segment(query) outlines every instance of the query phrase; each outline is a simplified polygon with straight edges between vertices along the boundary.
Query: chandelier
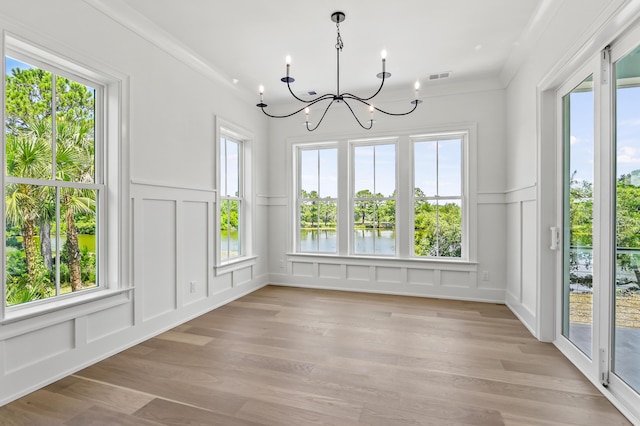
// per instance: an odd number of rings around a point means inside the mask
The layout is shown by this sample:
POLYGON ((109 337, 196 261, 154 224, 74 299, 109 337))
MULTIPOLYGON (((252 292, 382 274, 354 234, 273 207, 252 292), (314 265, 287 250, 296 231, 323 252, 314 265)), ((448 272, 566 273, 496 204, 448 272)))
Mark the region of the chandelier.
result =
POLYGON ((319 127, 331 106, 335 103, 344 103, 359 125, 364 129, 368 130, 372 128, 374 121, 374 110, 390 116, 403 116, 412 113, 422 101, 418 99, 420 83, 416 80, 415 87, 415 98, 410 102, 413 106, 409 111, 399 113, 386 111, 369 102, 380 93, 385 82, 391 75, 385 68, 386 64, 386 51, 382 50, 382 72, 377 74, 381 81, 380 85, 373 95, 363 98, 347 92, 340 92, 340 53, 344 45, 340 33, 340 23, 345 20, 344 12, 336 11, 331 16, 331 20, 335 22, 337 31, 336 52, 336 92, 324 94, 310 100, 301 99, 292 91, 291 84, 296 80, 290 76, 291 58, 287 55, 286 62, 286 76, 280 79, 286 84, 291 96, 305 105, 290 114, 278 115, 268 113, 265 109, 268 105, 264 103, 264 87, 260 86, 259 90, 260 96, 260 102, 256 106, 260 108, 264 114, 272 118, 287 118, 304 111, 306 116, 305 124, 308 131, 314 131, 319 127), (349 101, 354 101, 367 106, 369 113, 369 120, 360 121, 349 101), (315 126, 311 125, 309 119, 311 107, 317 104, 323 105, 327 101, 319 120, 315 126))

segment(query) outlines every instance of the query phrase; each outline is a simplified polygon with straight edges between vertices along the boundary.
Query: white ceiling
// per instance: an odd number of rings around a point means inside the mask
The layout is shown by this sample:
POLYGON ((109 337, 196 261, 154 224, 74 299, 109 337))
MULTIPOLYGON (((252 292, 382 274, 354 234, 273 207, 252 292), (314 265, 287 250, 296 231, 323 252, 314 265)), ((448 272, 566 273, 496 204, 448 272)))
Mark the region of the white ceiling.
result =
POLYGON ((413 94, 413 83, 420 78, 423 90, 429 87, 428 75, 451 70, 450 83, 491 78, 500 79, 505 84, 524 49, 540 25, 541 18, 553 0, 305 0, 180 0, 85 0, 166 49, 180 49, 202 66, 209 67, 216 76, 254 93, 260 84, 265 86, 265 101, 282 99, 286 94, 286 87, 279 81, 285 72, 285 55, 291 55, 295 91, 336 92, 336 26, 330 19, 331 13, 338 10, 346 13, 346 20, 340 26, 344 47, 341 56, 341 89, 363 96, 375 89, 380 81, 374 76, 381 70, 380 50, 387 49, 387 71, 392 73, 387 90, 407 90, 408 97, 413 94))

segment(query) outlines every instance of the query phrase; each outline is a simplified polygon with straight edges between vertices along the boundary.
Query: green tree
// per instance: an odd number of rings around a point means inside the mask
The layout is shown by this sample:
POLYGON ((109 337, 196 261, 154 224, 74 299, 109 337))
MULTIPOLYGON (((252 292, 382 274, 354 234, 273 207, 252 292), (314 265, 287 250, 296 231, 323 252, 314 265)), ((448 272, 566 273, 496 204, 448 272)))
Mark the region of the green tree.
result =
MULTIPOLYGON (((24 178, 51 179, 53 171, 52 165, 54 137, 52 125, 54 115, 52 110, 53 78, 51 73, 37 68, 27 69, 15 68, 6 78, 6 141, 7 175, 24 178)), ((56 153, 56 179, 84 183, 93 182, 94 154, 94 97, 93 90, 84 85, 62 77, 56 77, 56 153)), ((9 184, 6 189, 6 208, 7 220, 20 225, 27 266, 28 286, 46 285, 52 275, 51 252, 51 225, 55 210, 55 192, 53 187, 22 184, 9 184), (40 232, 40 251, 36 243, 36 227, 40 232)), ((60 208, 67 234, 67 240, 65 249, 71 272, 71 286, 74 291, 82 288, 80 253, 74 216, 79 212, 90 213, 95 219, 95 192, 66 187, 60 193, 60 208)))
MULTIPOLYGON (((636 249, 640 248, 640 186, 636 186, 630 175, 620 176, 616 186, 616 244, 618 248, 627 249, 636 249)), ((633 271, 636 279, 636 283, 640 285, 640 255, 630 252, 622 252, 617 255, 618 261, 621 267, 629 269, 633 271)))
MULTIPOLYGON (((27 283, 32 289, 39 288, 40 293, 44 296, 44 286, 49 282, 45 275, 45 269, 37 241, 37 224, 42 212, 42 201, 47 199, 46 188, 41 186, 28 184, 8 184, 5 189, 5 204, 7 221, 20 227, 21 231, 23 248, 25 253, 26 269, 28 278, 27 283)), ((6 138, 6 167, 8 175, 37 179, 45 177, 50 168, 45 158, 50 157, 51 150, 48 144, 34 133, 26 131, 22 133, 7 133, 6 138)))
POLYGON ((367 189, 361 190, 356 193, 356 198, 363 198, 355 202, 354 209, 354 216, 355 221, 360 221, 361 225, 364 226, 366 222, 372 223, 374 219, 375 203, 373 200, 373 195, 371 191, 367 189))

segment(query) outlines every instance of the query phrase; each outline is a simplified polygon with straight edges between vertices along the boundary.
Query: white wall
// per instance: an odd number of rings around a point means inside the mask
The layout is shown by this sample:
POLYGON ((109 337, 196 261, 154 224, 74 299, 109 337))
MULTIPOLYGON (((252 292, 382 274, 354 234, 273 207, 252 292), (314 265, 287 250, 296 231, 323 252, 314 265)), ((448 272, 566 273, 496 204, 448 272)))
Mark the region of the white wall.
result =
POLYGON ((507 148, 507 183, 508 193, 507 224, 508 228, 507 253, 507 287, 506 302, 535 336, 546 341, 554 340, 554 297, 558 285, 555 281, 555 254, 550 249, 549 226, 559 226, 556 216, 556 170, 555 115, 548 110, 554 107, 553 90, 563 81, 561 73, 580 63, 580 55, 589 50, 592 55, 612 40, 597 37, 606 23, 631 2, 622 0, 608 1, 565 0, 557 5, 552 14, 547 16, 544 29, 530 45, 524 62, 508 85, 506 98, 507 148))
MULTIPOLYGON (((108 298, 0 325, 0 405, 226 302, 266 284, 268 270, 265 233, 256 233, 255 248, 256 261, 241 269, 216 276, 213 271, 214 247, 211 236, 215 210, 215 116, 250 130, 255 138, 252 143, 253 158, 267 158, 267 121, 232 86, 192 67, 118 24, 84 1, 21 0, 3 2, 0 11, 0 29, 90 67, 108 70, 122 77, 129 91, 124 110, 129 112, 127 133, 130 152, 130 167, 122 170, 131 200, 123 218, 131 231, 123 245, 131 248, 129 279, 119 284, 134 289, 108 298), (196 281, 196 292, 189 292, 190 281, 196 281)), ((266 162, 254 161, 254 194, 268 193, 268 166, 266 162)), ((257 197, 255 204, 255 229, 267 229, 268 207, 257 197)))
MULTIPOLYGON (((303 124, 304 116, 272 121, 270 125, 270 193, 269 259, 270 283, 363 291, 494 301, 503 302, 506 285, 506 226, 505 183, 506 179, 505 92, 496 81, 480 81, 459 85, 424 85, 421 92, 425 100, 414 113, 405 117, 379 116, 372 131, 362 131, 342 105, 333 106, 318 131, 309 133, 303 124), (387 136, 427 131, 431 129, 470 123, 477 127, 477 139, 471 141, 477 154, 477 173, 470 178, 477 183, 477 237, 477 263, 457 264, 442 262, 401 261, 397 259, 355 259, 324 256, 292 256, 293 215, 291 177, 291 141, 332 141, 337 139, 387 136), (490 280, 482 281, 481 271, 488 271, 490 280)), ((406 97, 402 102, 389 100, 388 110, 403 110, 410 106, 406 97)), ((394 99, 401 98, 403 94, 393 93, 394 99)), ((286 105, 279 107, 284 111, 288 110, 286 105)))

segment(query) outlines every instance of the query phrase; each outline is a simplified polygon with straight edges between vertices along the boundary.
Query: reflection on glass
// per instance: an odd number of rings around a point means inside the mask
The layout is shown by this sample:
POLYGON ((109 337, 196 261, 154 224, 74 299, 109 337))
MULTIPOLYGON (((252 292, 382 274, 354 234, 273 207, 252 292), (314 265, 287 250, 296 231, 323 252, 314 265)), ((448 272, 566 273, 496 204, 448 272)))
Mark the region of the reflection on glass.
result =
POLYGON ((563 257, 564 282, 563 303, 563 326, 562 333, 588 357, 592 357, 593 267, 592 258, 593 182, 594 106, 593 78, 590 76, 563 98, 564 188, 564 226, 565 232, 563 257))
POLYGON ((616 145, 616 181, 615 185, 616 203, 616 264, 614 305, 615 313, 613 359, 612 371, 635 390, 640 392, 640 364, 637 357, 640 352, 640 113, 640 83, 640 46, 615 63, 616 85, 616 119, 615 123, 616 145))

